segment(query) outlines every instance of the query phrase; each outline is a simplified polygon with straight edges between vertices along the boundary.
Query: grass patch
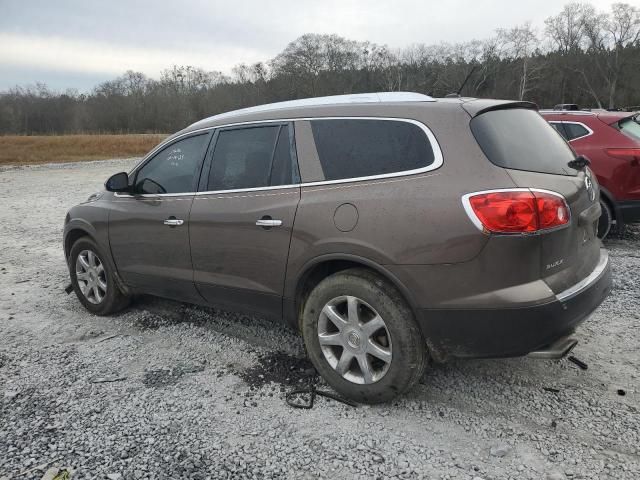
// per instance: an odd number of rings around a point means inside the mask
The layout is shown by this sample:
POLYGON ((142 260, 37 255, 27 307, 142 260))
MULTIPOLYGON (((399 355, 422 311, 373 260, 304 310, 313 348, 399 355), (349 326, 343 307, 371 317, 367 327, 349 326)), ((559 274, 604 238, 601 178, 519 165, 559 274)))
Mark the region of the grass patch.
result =
POLYGON ((0 165, 20 165, 82 161, 143 156, 167 136, 158 134, 97 135, 29 136, 0 136, 0 165))

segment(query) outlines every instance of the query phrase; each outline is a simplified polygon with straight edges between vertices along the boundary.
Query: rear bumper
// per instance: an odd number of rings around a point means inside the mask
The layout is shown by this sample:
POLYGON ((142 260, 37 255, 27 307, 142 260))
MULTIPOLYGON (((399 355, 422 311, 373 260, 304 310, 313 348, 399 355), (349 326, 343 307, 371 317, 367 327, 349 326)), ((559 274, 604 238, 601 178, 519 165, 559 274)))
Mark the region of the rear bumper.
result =
POLYGON ((525 307, 493 309, 423 309, 418 313, 420 326, 436 358, 442 359, 450 356, 480 358, 521 356, 540 350, 572 332, 600 305, 610 292, 611 284, 611 273, 607 251, 602 249, 599 263, 591 274, 582 281, 563 292, 559 293, 553 301, 525 307))
POLYGON ((618 202, 616 206, 617 210, 620 214, 625 223, 631 223, 640 221, 640 201, 628 201, 618 202))

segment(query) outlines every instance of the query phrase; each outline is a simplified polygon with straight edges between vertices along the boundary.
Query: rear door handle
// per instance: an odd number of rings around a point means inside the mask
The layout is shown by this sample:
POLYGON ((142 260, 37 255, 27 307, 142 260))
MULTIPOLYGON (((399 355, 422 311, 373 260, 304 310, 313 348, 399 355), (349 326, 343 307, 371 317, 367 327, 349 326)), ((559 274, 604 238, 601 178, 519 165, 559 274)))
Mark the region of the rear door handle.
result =
POLYGON ((184 221, 185 220, 179 219, 174 218, 176 217, 171 217, 165 220, 164 221, 164 225, 171 226, 176 227, 174 226, 179 226, 183 225, 184 221))
POLYGON ((282 226, 282 220, 267 218, 262 218, 256 221, 256 226, 264 227, 268 228, 273 227, 277 227, 282 226))

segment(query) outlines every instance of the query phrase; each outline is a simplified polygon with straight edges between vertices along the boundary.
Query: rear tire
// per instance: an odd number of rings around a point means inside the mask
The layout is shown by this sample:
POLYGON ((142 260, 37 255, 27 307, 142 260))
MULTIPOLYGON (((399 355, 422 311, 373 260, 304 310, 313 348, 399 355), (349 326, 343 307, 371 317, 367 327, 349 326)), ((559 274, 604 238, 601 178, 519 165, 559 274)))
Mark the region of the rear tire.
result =
POLYGON ((598 222, 597 233, 598 238, 603 239, 611 232, 613 221, 613 216, 611 208, 606 200, 601 198, 600 201, 601 210, 602 212, 598 222))
POLYGON ((329 385, 343 396, 362 403, 377 403, 386 402, 410 389, 422 377, 428 359, 426 344, 410 308, 393 285, 369 270, 356 268, 336 273, 324 279, 313 289, 304 305, 302 323, 302 332, 309 356, 313 364, 329 385))
POLYGON ((122 293, 115 280, 115 272, 109 261, 94 241, 89 237, 82 237, 75 242, 71 249, 69 259, 69 269, 71 281, 74 291, 79 300, 88 311, 97 315, 109 315, 125 308, 130 302, 130 298, 122 293))

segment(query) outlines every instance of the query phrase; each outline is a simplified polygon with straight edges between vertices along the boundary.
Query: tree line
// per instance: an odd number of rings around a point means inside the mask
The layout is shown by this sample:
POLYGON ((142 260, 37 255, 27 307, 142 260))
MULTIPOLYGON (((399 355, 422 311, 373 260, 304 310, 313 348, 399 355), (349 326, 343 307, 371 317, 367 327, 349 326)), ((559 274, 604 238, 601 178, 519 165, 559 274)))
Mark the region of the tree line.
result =
POLYGON ((454 44, 444 43, 434 45, 416 44, 397 50, 373 43, 350 40, 336 35, 305 34, 287 45, 285 49, 270 61, 236 65, 230 74, 188 66, 175 66, 162 72, 158 80, 138 72, 128 71, 116 79, 99 84, 89 93, 51 91, 46 85, 18 86, 0 94, 0 134, 56 134, 86 132, 120 133, 137 132, 172 132, 202 118, 222 112, 259 104, 316 96, 377 91, 415 91, 438 97, 458 92, 463 96, 528 100, 546 108, 559 103, 576 103, 584 107, 605 108, 640 108, 640 8, 624 3, 613 4, 609 12, 600 12, 590 3, 569 3, 557 14, 546 19, 544 27, 535 29, 530 23, 497 30, 491 38, 454 44))

